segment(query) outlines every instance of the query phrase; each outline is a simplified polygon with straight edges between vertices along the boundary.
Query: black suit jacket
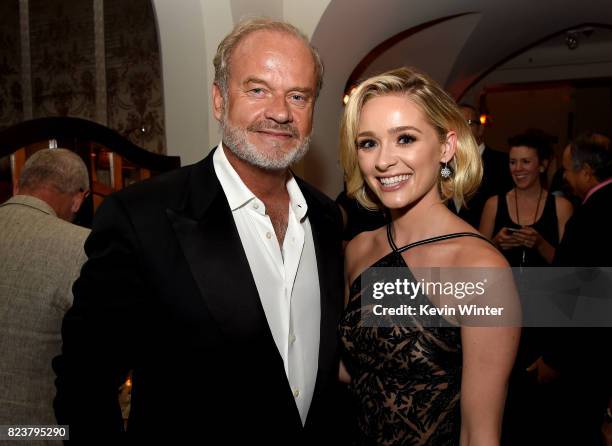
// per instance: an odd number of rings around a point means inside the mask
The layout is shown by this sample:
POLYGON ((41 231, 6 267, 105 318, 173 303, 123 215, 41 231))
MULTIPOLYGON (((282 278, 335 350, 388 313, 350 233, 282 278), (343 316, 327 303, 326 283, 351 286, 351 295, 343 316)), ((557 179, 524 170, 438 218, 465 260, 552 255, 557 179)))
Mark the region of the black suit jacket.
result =
POLYGON ((63 354, 53 362, 57 375, 56 415, 60 424, 70 424, 71 439, 90 440, 97 437, 121 437, 122 426, 117 401, 117 389, 129 370, 134 370, 131 407, 127 437, 200 438, 203 444, 317 444, 333 432, 338 366, 337 325, 342 308, 343 279, 341 255, 341 227, 339 211, 332 201, 299 179, 298 183, 308 204, 308 216, 313 233, 320 284, 321 306, 320 344, 316 385, 306 424, 302 425, 284 369, 283 362, 272 337, 246 257, 225 196, 213 168, 212 153, 203 161, 128 188, 108 197, 98 211, 85 249, 89 258, 73 288, 75 300, 63 322, 63 354))
MULTIPOLYGON (((487 199, 494 195, 505 193, 513 187, 513 183, 509 171, 509 164, 508 155, 490 148, 486 146, 482 154, 483 170, 483 179, 478 189, 468 202, 467 207, 463 206, 459 211, 458 215, 477 229, 480 223, 480 218, 487 199)), ((453 202, 449 199, 449 206, 452 210, 456 210, 453 202)))
MULTIPOLYGON (((564 235, 556 251, 553 265, 563 267, 612 267, 612 235, 608 216, 612 200, 612 183, 593 193, 586 202, 578 208, 566 224, 564 235)), ((609 369, 612 362, 607 354, 601 354, 609 349, 609 341, 612 335, 612 330, 608 328, 585 328, 578 330, 563 330, 561 334, 554 332, 549 341, 550 350, 545 353, 545 361, 560 369, 571 369, 576 374, 589 369, 579 361, 575 361, 574 355, 575 349, 579 349, 584 356, 589 357, 589 365, 597 364, 602 369, 609 369)))
MULTIPOLYGON (((565 386, 563 390, 568 407, 559 409, 561 413, 566 412, 571 420, 564 424, 568 440, 573 444, 578 444, 572 439, 579 438, 582 444, 593 444, 601 438, 600 430, 602 418, 608 399, 612 397, 612 386, 610 378, 612 374, 612 360, 610 356, 610 341, 612 337, 612 329, 608 327, 591 327, 589 328, 568 328, 547 330, 546 346, 543 355, 544 361, 561 371, 561 377, 565 386)), ((583 205, 579 206, 573 215, 566 224, 564 235, 556 251, 553 265, 563 267, 612 267, 612 235, 608 216, 612 199, 612 183, 595 192, 583 205)))
POLYGON ((578 207, 576 211, 566 224, 564 236, 556 252, 554 263, 559 266, 612 266, 612 235, 610 222, 608 217, 612 204, 612 184, 609 184, 592 194, 584 204, 578 207))

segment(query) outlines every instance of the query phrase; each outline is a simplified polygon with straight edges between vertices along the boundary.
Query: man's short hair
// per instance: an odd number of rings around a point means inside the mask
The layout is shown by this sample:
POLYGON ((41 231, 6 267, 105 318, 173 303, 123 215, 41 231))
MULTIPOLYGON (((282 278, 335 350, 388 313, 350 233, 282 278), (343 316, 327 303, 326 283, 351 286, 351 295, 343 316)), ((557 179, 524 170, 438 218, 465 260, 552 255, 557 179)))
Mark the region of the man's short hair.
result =
POLYGON ((51 187, 62 193, 73 194, 80 191, 85 191, 89 189, 89 177, 87 167, 81 158, 75 153, 66 149, 45 149, 36 152, 28 158, 22 171, 20 176, 18 185, 20 190, 28 190, 33 191, 45 187, 51 187))
POLYGON ((224 98, 227 98, 228 88, 228 81, 230 74, 230 60, 234 49, 243 39, 252 33, 261 30, 281 32, 295 37, 302 41, 306 47, 310 50, 315 67, 316 86, 315 97, 317 97, 322 87, 322 83, 324 68, 319 54, 317 50, 310 42, 306 36, 297 28, 289 23, 265 18, 257 18, 243 21, 237 24, 234 28, 231 33, 224 38, 219 45, 214 60, 215 76, 214 81, 219 87, 224 98))
POLYGON ((572 141, 569 146, 574 171, 578 171, 587 165, 593 170, 593 173, 599 182, 612 178, 612 150, 610 138, 600 133, 592 132, 587 132, 582 134, 572 141))

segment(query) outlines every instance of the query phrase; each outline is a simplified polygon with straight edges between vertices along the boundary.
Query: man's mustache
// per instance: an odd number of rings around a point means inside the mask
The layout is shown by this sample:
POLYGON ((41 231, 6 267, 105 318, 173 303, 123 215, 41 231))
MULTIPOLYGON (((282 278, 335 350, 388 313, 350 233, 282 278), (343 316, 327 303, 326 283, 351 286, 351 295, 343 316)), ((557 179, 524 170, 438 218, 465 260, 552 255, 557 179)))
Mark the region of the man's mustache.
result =
POLYGON ((271 121, 258 121, 247 126, 247 130, 252 132, 255 131, 270 130, 274 130, 282 132, 291 134, 291 136, 296 138, 299 137, 299 132, 297 128, 290 124, 281 124, 271 121))

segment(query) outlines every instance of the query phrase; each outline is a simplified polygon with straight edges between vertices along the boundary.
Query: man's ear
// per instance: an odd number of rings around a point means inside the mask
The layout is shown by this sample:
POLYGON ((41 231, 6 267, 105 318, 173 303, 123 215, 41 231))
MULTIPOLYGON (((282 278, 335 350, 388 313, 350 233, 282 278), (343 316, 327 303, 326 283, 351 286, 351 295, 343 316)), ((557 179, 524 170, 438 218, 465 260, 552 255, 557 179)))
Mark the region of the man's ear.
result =
POLYGON ((88 193, 84 192, 78 192, 72 196, 71 201, 71 212, 74 214, 78 213, 79 210, 85 199, 88 193))
POLYGON ((456 150, 457 140, 457 136, 454 131, 450 131, 446 134, 446 138, 442 145, 442 151, 440 161, 442 163, 446 163, 451 161, 455 154, 456 150))
POLYGON ((224 101, 223 95, 219 86, 215 81, 212 86, 213 110, 214 115, 216 120, 220 121, 222 120, 225 106, 224 101))

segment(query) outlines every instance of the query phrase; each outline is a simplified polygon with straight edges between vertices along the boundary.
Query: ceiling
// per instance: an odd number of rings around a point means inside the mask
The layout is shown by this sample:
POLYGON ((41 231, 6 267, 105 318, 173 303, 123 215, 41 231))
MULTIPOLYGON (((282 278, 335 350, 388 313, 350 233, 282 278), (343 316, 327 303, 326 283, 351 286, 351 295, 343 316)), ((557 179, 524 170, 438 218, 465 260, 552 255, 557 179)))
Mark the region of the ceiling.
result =
MULTIPOLYGON (((337 130, 342 108, 341 101, 347 86, 361 77, 402 65, 416 66, 427 72, 439 82, 457 99, 463 98, 490 76, 496 77, 501 82, 511 82, 515 77, 521 81, 542 80, 549 76, 556 79, 578 76, 612 76, 612 6, 609 0, 591 0, 584 2, 568 2, 564 0, 378 0, 331 0, 312 36, 312 43, 319 48, 326 67, 325 83, 315 119, 316 136, 313 143, 314 149, 306 161, 306 171, 321 179, 321 166, 336 165, 337 130), (597 30, 582 39, 577 49, 570 51, 565 44, 565 31, 586 26, 591 25, 597 30)), ((317 184, 329 192, 342 186, 337 178, 334 184, 317 184)), ((328 177, 338 178, 337 173, 328 177)))

